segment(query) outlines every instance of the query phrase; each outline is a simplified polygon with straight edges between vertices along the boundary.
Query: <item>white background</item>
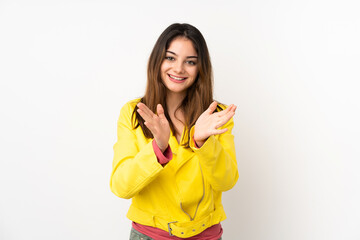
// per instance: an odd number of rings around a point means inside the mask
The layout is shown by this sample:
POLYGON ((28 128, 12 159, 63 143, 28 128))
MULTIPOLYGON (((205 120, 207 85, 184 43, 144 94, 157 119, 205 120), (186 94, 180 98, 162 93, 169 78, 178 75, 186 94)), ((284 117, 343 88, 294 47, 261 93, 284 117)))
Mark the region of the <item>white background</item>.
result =
POLYGON ((116 123, 120 109, 125 102, 143 95, 146 81, 146 64, 151 50, 158 36, 170 23, 187 22, 199 28, 207 41, 214 68, 216 100, 238 105, 234 131, 240 176, 238 183, 231 191, 224 193, 223 200, 228 217, 223 223, 225 240, 311 240, 360 240, 360 166, 359 115, 360 17, 356 1, 292 0, 211 1, 207 0, 159 1, 38 1, 0 0, 0 122, 0 239, 129 239, 130 221, 125 217, 130 201, 118 198, 108 189, 113 155, 112 147, 116 140, 116 123))

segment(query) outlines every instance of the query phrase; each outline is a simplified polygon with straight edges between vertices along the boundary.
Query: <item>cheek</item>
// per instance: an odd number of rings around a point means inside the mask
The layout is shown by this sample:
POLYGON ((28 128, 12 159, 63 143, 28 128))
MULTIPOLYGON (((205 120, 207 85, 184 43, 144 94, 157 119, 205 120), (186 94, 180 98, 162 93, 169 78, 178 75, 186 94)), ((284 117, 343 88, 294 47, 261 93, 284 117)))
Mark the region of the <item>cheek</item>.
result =
POLYGON ((196 68, 192 70, 192 76, 195 78, 198 76, 199 72, 197 68, 196 68))
POLYGON ((164 72, 165 70, 165 65, 166 64, 162 63, 160 69, 161 76, 164 72))
POLYGON ((163 63, 160 68, 160 76, 162 81, 164 82, 167 76, 167 73, 166 73, 168 69, 168 64, 164 63, 163 63))
POLYGON ((160 69, 162 73, 166 72, 169 68, 170 66, 168 65, 170 64, 164 61, 161 65, 161 68, 160 69))

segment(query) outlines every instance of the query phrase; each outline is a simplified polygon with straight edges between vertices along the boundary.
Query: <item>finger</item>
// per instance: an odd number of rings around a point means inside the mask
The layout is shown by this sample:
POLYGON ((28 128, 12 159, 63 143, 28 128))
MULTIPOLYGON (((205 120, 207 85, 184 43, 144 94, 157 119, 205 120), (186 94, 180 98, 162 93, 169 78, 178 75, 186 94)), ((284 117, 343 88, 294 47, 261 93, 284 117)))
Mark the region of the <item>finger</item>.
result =
POLYGON ((155 121, 153 120, 157 118, 157 115, 152 112, 145 104, 141 104, 139 107, 138 111, 142 118, 146 121, 150 122, 155 121))
POLYGON ((211 114, 216 110, 217 104, 217 102, 215 101, 213 101, 210 105, 208 109, 205 111, 209 114, 211 114))
POLYGON ((235 104, 232 109, 233 112, 235 112, 237 108, 237 106, 235 104))
POLYGON ((226 114, 231 111, 232 111, 232 110, 235 105, 234 104, 230 104, 225 110, 219 112, 218 115, 219 116, 221 117, 222 116, 226 114))
POLYGON ((166 117, 164 113, 164 110, 161 104, 158 104, 157 107, 157 112, 158 116, 162 119, 166 119, 166 117))
POLYGON ((229 130, 226 128, 222 129, 214 130, 212 135, 217 135, 225 133, 225 132, 229 130))
POLYGON ((152 117, 150 116, 141 109, 137 109, 137 111, 140 115, 145 121, 150 122, 152 119, 152 117))
POLYGON ((146 122, 145 120, 144 124, 151 132, 154 136, 157 132, 155 127, 149 122, 146 122))
POLYGON ((230 112, 220 118, 219 122, 217 123, 216 128, 218 128, 226 124, 235 114, 235 112, 230 112))
POLYGON ((150 116, 153 116, 154 115, 153 111, 152 111, 144 104, 142 103, 138 105, 139 109, 140 109, 146 114, 150 116))
POLYGON ((232 103, 232 108, 228 111, 233 112, 235 112, 237 108, 237 106, 233 104, 232 103))
POLYGON ((151 117, 153 117, 155 115, 145 104, 141 103, 140 103, 136 106, 139 106, 137 107, 143 111, 143 112, 151 117))

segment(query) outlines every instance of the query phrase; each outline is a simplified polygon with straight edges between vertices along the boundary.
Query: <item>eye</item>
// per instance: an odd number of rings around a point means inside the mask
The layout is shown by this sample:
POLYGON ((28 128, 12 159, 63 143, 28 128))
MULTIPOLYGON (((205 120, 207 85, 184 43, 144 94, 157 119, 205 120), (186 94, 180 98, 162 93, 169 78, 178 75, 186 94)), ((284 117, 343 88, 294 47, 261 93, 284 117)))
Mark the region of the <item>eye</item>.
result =
POLYGON ((175 58, 170 56, 166 56, 165 59, 168 60, 172 61, 176 59, 175 58))
POLYGON ((196 65, 196 62, 192 61, 187 61, 188 64, 192 65, 196 65))

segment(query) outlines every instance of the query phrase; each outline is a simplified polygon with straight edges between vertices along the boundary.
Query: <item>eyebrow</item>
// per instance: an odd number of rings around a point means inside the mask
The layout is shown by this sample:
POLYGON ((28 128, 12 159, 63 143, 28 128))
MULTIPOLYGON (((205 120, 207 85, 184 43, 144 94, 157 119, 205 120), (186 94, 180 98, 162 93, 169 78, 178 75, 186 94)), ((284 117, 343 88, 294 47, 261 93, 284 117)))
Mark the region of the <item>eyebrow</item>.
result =
MULTIPOLYGON (((198 56, 188 56, 185 58, 198 58, 198 56)), ((168 53, 175 54, 173 55, 177 56, 177 54, 171 51, 165 51, 168 53)))

